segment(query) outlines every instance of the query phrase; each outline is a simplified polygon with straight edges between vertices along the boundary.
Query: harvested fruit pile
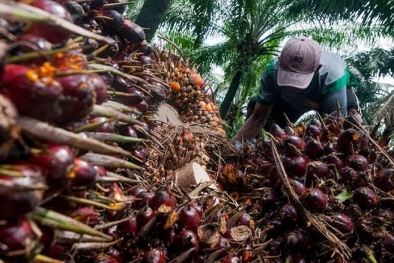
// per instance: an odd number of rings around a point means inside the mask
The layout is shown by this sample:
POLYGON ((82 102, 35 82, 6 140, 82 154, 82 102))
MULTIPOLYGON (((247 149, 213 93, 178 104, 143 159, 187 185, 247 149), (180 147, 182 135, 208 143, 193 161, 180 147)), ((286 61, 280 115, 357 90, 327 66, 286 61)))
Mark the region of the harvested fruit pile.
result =
POLYGON ((122 16, 126 4, 116 1, 69 1, 34 0, 22 2, 1 2, 0 34, 1 38, 0 99, 1 128, 0 133, 0 195, 4 203, 0 212, 0 262, 147 262, 233 262, 242 257, 245 262, 256 258, 261 252, 249 250, 261 245, 260 239, 255 237, 253 220, 223 192, 211 185, 212 181, 208 175, 202 184, 195 182, 179 185, 174 176, 186 163, 208 165, 210 150, 226 140, 215 103, 207 94, 209 87, 193 67, 181 58, 148 43, 143 29, 122 16), (179 112, 181 125, 174 126, 164 121, 158 121, 155 115, 159 105, 167 101, 179 112))
POLYGON ((328 117, 324 119, 316 117, 296 127, 291 124, 284 128, 274 125, 265 137, 245 144, 241 155, 227 160, 226 164, 220 167, 221 171, 218 182, 225 186, 233 197, 240 197, 236 200, 255 220, 257 228, 266 229, 266 238, 269 242, 265 249, 266 256, 277 257, 277 262, 392 262, 394 253, 394 244, 393 175, 394 175, 392 150, 386 151, 350 116, 346 118, 328 117))

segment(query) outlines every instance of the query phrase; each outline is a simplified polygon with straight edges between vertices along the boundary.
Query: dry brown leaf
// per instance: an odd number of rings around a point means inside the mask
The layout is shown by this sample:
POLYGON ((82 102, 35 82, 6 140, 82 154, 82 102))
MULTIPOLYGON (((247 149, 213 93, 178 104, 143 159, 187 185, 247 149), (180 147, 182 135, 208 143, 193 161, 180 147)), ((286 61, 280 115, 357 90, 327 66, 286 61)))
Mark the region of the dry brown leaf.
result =
POLYGON ((174 226, 174 225, 179 218, 178 213, 176 210, 172 210, 167 217, 167 218, 166 222, 164 226, 164 230, 165 230, 169 229, 174 226))

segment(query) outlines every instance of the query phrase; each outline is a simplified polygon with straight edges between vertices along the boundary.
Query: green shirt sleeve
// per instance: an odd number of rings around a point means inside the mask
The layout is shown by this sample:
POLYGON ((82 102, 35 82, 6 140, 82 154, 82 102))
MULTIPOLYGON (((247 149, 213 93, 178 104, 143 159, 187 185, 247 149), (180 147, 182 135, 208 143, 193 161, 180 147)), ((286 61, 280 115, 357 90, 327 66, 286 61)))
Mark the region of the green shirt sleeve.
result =
POLYGON ((349 78, 349 74, 347 69, 345 69, 344 73, 340 78, 333 82, 327 85, 326 86, 323 90, 323 95, 328 95, 336 93, 341 90, 346 88, 349 78))
POLYGON ((348 72, 349 77, 348 80, 347 87, 353 87, 356 91, 360 86, 360 84, 358 80, 356 75, 351 72, 350 70, 346 69, 348 72))
POLYGON ((340 78, 326 86, 324 90, 323 91, 323 95, 328 95, 336 93, 341 90, 347 87, 352 87, 356 89, 360 86, 355 75, 351 73, 348 69, 349 68, 345 68, 344 73, 340 78))

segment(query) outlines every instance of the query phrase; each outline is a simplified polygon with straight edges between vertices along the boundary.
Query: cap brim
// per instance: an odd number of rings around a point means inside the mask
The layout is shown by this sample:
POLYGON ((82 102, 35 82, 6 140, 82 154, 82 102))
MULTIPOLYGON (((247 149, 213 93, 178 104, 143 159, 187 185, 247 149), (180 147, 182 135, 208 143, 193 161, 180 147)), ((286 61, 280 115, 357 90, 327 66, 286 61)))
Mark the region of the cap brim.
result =
POLYGON ((313 77, 314 73, 315 72, 307 73, 299 73, 283 70, 279 65, 278 69, 277 82, 278 86, 288 86, 297 88, 304 89, 308 87, 313 77))

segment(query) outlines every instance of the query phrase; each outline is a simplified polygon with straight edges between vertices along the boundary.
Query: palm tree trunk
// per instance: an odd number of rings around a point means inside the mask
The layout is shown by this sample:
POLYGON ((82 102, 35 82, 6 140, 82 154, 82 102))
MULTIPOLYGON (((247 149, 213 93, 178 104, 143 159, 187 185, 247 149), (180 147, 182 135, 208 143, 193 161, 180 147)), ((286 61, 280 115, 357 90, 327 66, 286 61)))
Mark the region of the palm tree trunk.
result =
POLYGON ((232 80, 229 88, 221 105, 220 110, 220 115, 222 119, 226 119, 230 107, 234 99, 238 89, 239 88, 242 76, 242 71, 238 70, 235 74, 232 80))
POLYGON ((135 21, 135 23, 144 28, 147 28, 145 29, 147 41, 151 41, 155 34, 169 5, 170 0, 145 0, 143 5, 135 21))

